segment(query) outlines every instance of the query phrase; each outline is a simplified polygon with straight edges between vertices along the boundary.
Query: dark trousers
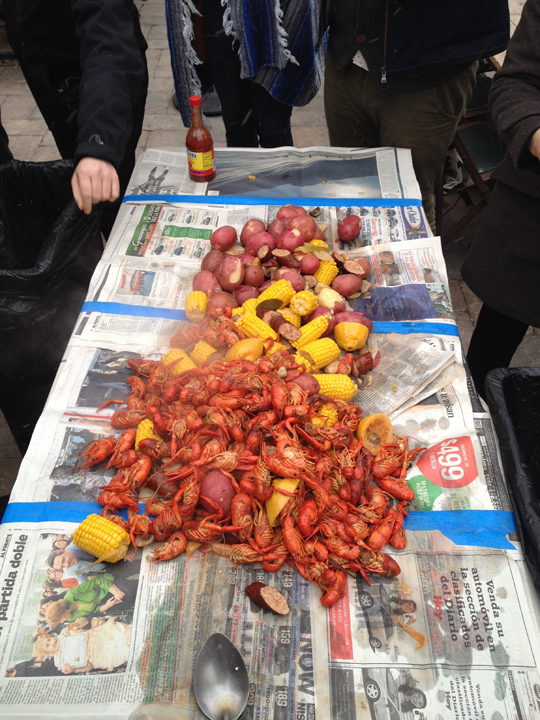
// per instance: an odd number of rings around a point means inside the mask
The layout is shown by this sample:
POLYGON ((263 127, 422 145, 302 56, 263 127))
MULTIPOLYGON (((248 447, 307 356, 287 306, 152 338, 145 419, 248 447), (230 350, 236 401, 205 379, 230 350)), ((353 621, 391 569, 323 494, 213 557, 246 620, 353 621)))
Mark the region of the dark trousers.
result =
POLYGON ((446 154, 455 134, 456 127, 474 88, 476 72, 476 63, 472 64, 467 70, 436 86, 409 92, 402 92, 386 97, 381 94, 369 72, 353 64, 349 66, 343 76, 329 48, 326 55, 324 94, 325 110, 331 145, 345 147, 375 147, 386 146, 410 149, 415 173, 421 190, 424 209, 431 226, 435 231, 435 208, 434 189, 442 176, 446 154))
POLYGON ((467 360, 471 374, 479 394, 485 397, 484 384, 487 373, 494 369, 508 367, 528 328, 527 324, 511 318, 484 304, 479 314, 475 329, 472 336, 467 356, 467 360))
POLYGON ((220 0, 204 0, 204 15, 205 42, 212 80, 218 94, 222 108, 222 115, 225 126, 228 147, 256 147, 271 148, 293 145, 290 121, 293 108, 275 99, 259 84, 249 79, 241 79, 240 74, 241 68, 236 45, 231 36, 226 36, 223 27, 223 8, 220 0))

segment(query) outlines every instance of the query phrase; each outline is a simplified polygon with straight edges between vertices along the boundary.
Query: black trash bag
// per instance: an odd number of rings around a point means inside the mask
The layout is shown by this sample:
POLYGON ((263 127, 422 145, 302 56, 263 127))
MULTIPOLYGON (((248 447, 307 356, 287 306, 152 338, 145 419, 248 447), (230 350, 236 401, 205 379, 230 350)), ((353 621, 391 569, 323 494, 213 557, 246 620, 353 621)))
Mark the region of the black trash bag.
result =
POLYGON ((103 245, 99 227, 100 213, 96 208, 89 217, 81 212, 73 199, 70 181, 74 165, 68 160, 41 163, 12 161, 0 167, 0 407, 22 454, 26 451, 32 432, 41 413, 84 300, 93 271, 103 251, 103 245))
POLYGON ((540 368, 493 369, 487 376, 485 384, 486 396, 492 415, 499 442, 520 539, 527 565, 531 573, 536 589, 540 592, 540 384, 540 368))

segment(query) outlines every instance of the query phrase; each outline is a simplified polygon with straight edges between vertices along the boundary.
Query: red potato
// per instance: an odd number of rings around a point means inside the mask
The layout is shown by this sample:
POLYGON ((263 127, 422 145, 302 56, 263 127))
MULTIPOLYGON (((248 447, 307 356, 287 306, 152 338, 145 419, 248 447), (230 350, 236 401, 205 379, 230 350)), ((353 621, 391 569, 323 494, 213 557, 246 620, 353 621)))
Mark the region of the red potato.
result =
POLYGON ((329 323, 326 332, 320 337, 329 337, 333 331, 336 324, 333 311, 330 308, 320 305, 307 317, 306 322, 310 322, 316 318, 322 315, 327 315, 329 323))
POLYGON ((251 254, 247 253, 244 252, 243 254, 239 255, 240 260, 241 260, 244 265, 244 266, 253 264, 254 260, 255 261, 256 257, 251 254))
POLYGON ((326 241, 326 238, 323 231, 318 227, 317 228, 317 229, 313 239, 319 239, 325 241, 326 241))
POLYGON ((258 219, 254 218, 247 221, 243 228, 241 232, 240 239, 241 244, 245 247, 249 238, 251 234, 262 232, 266 231, 266 226, 264 222, 258 219))
POLYGON ((303 215, 307 215, 307 211, 302 207, 289 204, 280 208, 277 213, 276 218, 279 220, 283 220, 288 221, 294 217, 303 215))
POLYGON ((260 294, 261 293, 265 291, 263 290, 265 290, 272 285, 275 281, 274 279, 268 279, 258 288, 260 294))
POLYGON ((243 305, 245 301, 253 298, 257 298, 260 294, 258 289, 254 287, 245 285, 241 285, 233 293, 239 305, 243 305))
POLYGON ((210 237, 210 243, 213 249, 224 252, 232 247, 237 242, 237 232, 235 228, 231 226, 223 226, 214 231, 210 237))
POLYGON ((301 232, 305 242, 308 242, 312 239, 314 239, 317 228, 315 220, 307 215, 305 216, 299 216, 290 220, 288 224, 288 229, 295 229, 301 232))
POLYGON ((257 288, 261 286, 264 283, 265 279, 264 271, 261 266, 250 265, 246 265, 244 269, 244 284, 250 286, 257 288))
POLYGON ((206 270, 202 270, 194 276, 192 286, 193 291, 201 291, 206 293, 209 298, 214 293, 220 292, 221 288, 219 282, 213 273, 206 270))
POLYGON ((304 281, 301 275, 295 270, 283 267, 278 270, 275 275, 275 280, 285 279, 290 281, 292 285, 295 292, 299 292, 303 289, 304 285, 304 281))
POLYGON ((368 328, 369 332, 372 332, 373 324, 371 320, 364 315, 365 314, 353 311, 347 311, 345 312, 340 312, 335 315, 336 324, 344 322, 356 322, 364 325, 368 328))
POLYGON ((243 283, 244 273, 244 267, 238 256, 225 256, 221 265, 219 276, 219 282, 222 288, 227 291, 234 291, 243 283))
POLYGON ((276 219, 269 225, 267 231, 277 240, 282 233, 287 229, 287 222, 284 220, 276 219))
POLYGON ((303 234, 298 229, 288 229, 279 236, 277 243, 277 248, 287 250, 292 253, 299 247, 303 245, 305 241, 303 234))
POLYGON ((303 257, 300 264, 300 271, 302 274, 313 275, 316 273, 319 268, 320 264, 320 260, 312 253, 306 253, 303 257))
POLYGON ((317 298, 320 305, 327 307, 334 311, 334 313, 344 312, 346 308, 346 304, 344 299, 340 294, 330 287, 324 288, 318 293, 317 298))
POLYGON ((209 300, 207 306, 207 313, 211 310, 222 309, 226 307, 230 307, 232 309, 237 308, 239 305, 237 300, 234 295, 228 292, 219 292, 212 295, 209 300))
POLYGON ((343 220, 338 227, 338 237, 344 242, 351 242, 359 236, 361 228, 361 218, 355 215, 348 215, 343 220))
POLYGON ((343 266, 346 271, 353 274, 358 275, 363 279, 367 278, 371 271, 371 265, 370 261, 366 258, 358 258, 356 259, 349 259, 344 262, 343 266))
POLYGON ((343 297, 347 298, 356 293, 358 293, 362 286, 363 281, 361 276, 350 274, 343 274, 336 277, 330 286, 343 297))
POLYGON ((157 471, 158 472, 151 473, 146 482, 145 481, 145 486, 154 491, 162 498, 169 499, 175 495, 178 490, 178 486, 177 482, 172 481, 165 477, 161 472, 157 471))
MULTIPOLYGON (((296 383, 299 387, 307 392, 309 396, 313 395, 318 394, 320 390, 320 386, 318 380, 312 375, 308 373, 304 373, 287 384, 290 390, 290 385, 296 383)), ((292 374, 298 371, 295 370, 291 370, 293 371, 288 371, 288 374, 292 374)))
POLYGON ((223 260, 224 255, 220 250, 211 249, 205 256, 202 261, 201 266, 201 270, 208 271, 212 273, 219 269, 220 265, 223 260))
POLYGON ((277 259, 278 262, 281 266, 298 270, 300 269, 301 259, 299 259, 293 254, 286 250, 277 249, 272 251, 272 256, 277 259))
POLYGON ((266 261, 272 250, 276 249, 276 240, 269 232, 262 232, 252 233, 249 238, 246 245, 246 252, 260 258, 262 262, 266 261), (268 247, 268 252, 264 257, 260 257, 259 252, 264 247, 268 247))
POLYGON ((219 470, 215 469, 208 472, 202 479, 200 483, 200 504, 210 511, 215 511, 215 508, 209 503, 205 501, 205 497, 219 504, 223 512, 223 516, 227 515, 230 511, 232 500, 236 492, 229 478, 219 470))

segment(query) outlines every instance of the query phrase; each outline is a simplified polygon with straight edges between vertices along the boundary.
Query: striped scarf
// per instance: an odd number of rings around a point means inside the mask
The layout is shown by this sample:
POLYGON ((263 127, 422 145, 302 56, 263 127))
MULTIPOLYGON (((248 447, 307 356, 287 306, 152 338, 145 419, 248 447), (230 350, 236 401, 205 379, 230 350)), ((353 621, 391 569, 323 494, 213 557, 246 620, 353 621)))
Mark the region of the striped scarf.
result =
MULTIPOLYGON (((220 0, 224 9, 223 22, 225 33, 238 42, 238 50, 241 66, 241 79, 250 78, 264 87, 276 99, 291 106, 303 106, 311 101, 319 89, 323 76, 325 43, 320 41, 321 34, 320 24, 321 0, 220 0)), ((208 88, 202 87, 195 66, 202 63, 191 46, 194 35, 192 15, 197 12, 192 0, 166 0, 166 13, 171 62, 180 111, 185 127, 191 126, 190 95, 201 94, 208 88)))

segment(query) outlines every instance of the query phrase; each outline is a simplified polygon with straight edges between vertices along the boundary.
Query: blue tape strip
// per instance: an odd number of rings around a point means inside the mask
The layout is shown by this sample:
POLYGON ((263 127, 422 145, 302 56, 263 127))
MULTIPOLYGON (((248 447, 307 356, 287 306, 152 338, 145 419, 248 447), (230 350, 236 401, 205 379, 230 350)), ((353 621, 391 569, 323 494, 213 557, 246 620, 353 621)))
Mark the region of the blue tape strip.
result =
MULTIPOLYGON (((2 519, 2 523, 30 522, 34 523, 45 522, 57 522, 61 521, 79 523, 92 513, 100 514, 103 508, 98 503, 78 502, 37 502, 27 503, 13 502, 8 504, 2 519)), ((127 520, 127 510, 121 510, 119 514, 127 520)), ((144 513, 144 504, 140 504, 140 511, 144 513)))
POLYGON ((176 310, 163 308, 155 308, 146 306, 130 305, 110 302, 88 301, 83 304, 81 312, 97 312, 107 314, 127 315, 131 316, 160 318, 172 320, 182 320, 186 322, 187 318, 184 310, 180 309, 176 310))
POLYGON ((421 200, 408 198, 403 199, 389 198, 331 198, 309 197, 270 197, 219 195, 179 195, 159 194, 141 195, 125 195, 122 202, 170 203, 237 205, 282 205, 289 204, 314 206, 312 205, 335 207, 340 206, 377 207, 399 207, 422 206, 421 200))
POLYGON ((517 530, 513 513, 508 511, 494 511, 464 510, 462 511, 424 511, 410 512, 410 518, 405 518, 404 528, 411 530, 439 530, 449 539, 457 545, 484 547, 511 550, 516 548, 506 538, 506 534, 517 530))
MULTIPOLYGON (((185 310, 175 310, 134 305, 126 305, 119 303, 92 301, 86 301, 83 306, 81 312, 93 312, 143 317, 149 317, 187 321, 185 310)), ((454 336, 460 336, 457 326, 453 324, 439 323, 398 321, 400 322, 373 322, 373 332, 383 334, 394 332, 400 334, 425 333, 454 336)))

